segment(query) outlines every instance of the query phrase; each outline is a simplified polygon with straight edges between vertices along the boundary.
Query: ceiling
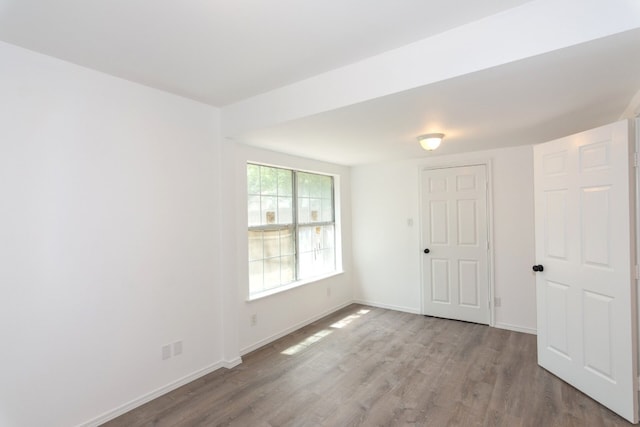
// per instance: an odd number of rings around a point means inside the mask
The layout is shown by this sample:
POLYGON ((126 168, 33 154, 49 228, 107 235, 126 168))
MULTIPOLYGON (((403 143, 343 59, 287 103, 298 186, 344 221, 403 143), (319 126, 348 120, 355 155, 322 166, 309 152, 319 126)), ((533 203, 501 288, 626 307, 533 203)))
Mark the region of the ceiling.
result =
POLYGON ((352 165, 474 151, 544 142, 618 120, 640 88, 640 30, 633 30, 604 38, 414 89, 244 134, 234 139, 247 144, 345 165, 352 165), (443 132, 447 135, 439 149, 427 153, 419 147, 416 136, 431 132, 443 132))
MULTIPOLYGON (((464 25, 527 3, 523 0, 343 0, 339 1, 257 0, 106 0, 0 0, 0 40, 136 82, 219 107, 223 107, 464 25)), ((542 142, 618 120, 640 88, 640 30, 633 30, 570 47, 289 122, 233 135, 235 141, 273 150, 348 165, 423 157, 542 142), (415 136, 430 132, 443 132, 447 135, 440 149, 428 153, 420 149, 415 136)))
POLYGON ((528 0, 350 0, 328 1, 272 0, 55 0, 0 0, 0 40, 126 79, 217 106, 223 106, 334 69, 522 4, 528 0))

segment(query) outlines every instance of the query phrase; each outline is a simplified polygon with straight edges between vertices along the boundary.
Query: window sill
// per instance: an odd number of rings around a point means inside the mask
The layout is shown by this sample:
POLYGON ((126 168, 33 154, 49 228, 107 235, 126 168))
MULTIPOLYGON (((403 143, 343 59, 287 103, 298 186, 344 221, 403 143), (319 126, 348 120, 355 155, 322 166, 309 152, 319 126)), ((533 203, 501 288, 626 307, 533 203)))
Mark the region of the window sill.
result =
POLYGON ((323 275, 311 278, 290 283, 290 284, 250 295, 246 302, 250 302, 258 300, 296 288, 300 287, 327 279, 333 277, 344 274, 344 271, 340 270, 323 275))

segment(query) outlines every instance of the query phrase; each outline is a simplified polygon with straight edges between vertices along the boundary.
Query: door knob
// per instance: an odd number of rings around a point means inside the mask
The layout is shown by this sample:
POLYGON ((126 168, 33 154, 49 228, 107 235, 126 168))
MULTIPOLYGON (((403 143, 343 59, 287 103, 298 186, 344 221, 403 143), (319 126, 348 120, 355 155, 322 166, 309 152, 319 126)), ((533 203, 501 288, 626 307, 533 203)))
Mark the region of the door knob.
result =
POLYGON ((534 272, 540 272, 544 271, 544 269, 543 265, 534 265, 532 268, 534 272))
POLYGON ((427 247, 423 252, 426 254, 430 253, 430 251, 427 247))

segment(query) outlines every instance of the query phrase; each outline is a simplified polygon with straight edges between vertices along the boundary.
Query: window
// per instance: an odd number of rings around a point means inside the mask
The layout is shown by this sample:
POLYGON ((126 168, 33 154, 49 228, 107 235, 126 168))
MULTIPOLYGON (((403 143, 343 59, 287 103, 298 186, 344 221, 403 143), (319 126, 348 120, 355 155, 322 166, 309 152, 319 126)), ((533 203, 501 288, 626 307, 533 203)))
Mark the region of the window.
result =
POLYGON ((333 272, 336 268, 335 247, 334 180, 330 176, 254 164, 247 164, 248 212, 249 284, 251 296, 302 280, 333 272))

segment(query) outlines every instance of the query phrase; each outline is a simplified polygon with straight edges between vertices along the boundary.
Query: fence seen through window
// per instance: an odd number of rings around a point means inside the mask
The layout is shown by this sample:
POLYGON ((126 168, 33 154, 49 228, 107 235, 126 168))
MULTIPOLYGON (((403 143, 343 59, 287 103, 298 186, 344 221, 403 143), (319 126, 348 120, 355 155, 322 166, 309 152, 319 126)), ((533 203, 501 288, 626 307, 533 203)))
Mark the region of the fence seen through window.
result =
POLYGON ((330 176, 255 164, 247 164, 249 276, 250 295, 254 295, 302 280, 329 273, 335 270, 335 223, 334 200, 334 179, 330 176))

